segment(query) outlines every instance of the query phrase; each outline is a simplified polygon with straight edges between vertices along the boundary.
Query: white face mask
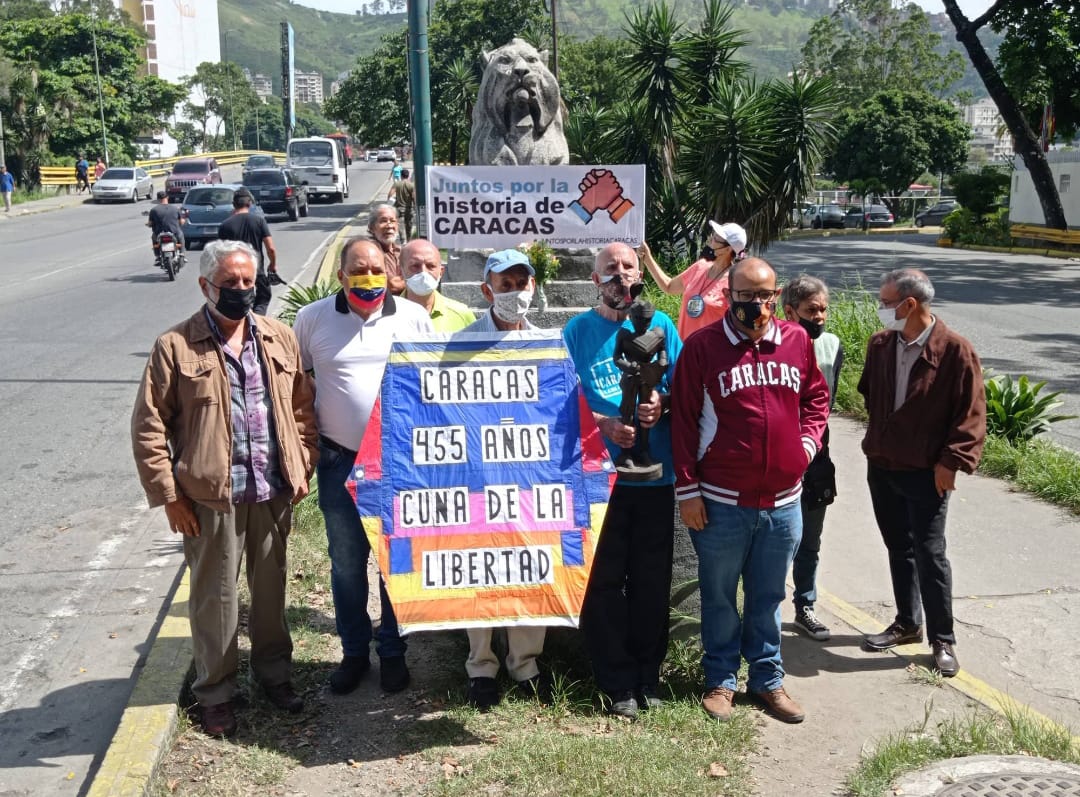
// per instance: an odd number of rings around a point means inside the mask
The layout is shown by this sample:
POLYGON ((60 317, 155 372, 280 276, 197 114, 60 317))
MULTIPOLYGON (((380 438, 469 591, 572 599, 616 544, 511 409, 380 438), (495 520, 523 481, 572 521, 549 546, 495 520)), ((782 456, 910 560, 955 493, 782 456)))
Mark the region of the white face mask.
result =
POLYGON ((435 276, 426 270, 423 270, 418 273, 410 277, 406 281, 407 289, 412 293, 419 296, 427 296, 434 292, 438 286, 439 282, 435 276))
POLYGON ((526 316, 534 294, 533 288, 525 290, 494 294, 493 311, 496 317, 505 323, 510 324, 519 322, 526 316))
POLYGON ((886 330, 898 331, 902 331, 906 324, 907 318, 901 319, 896 318, 895 313, 896 308, 884 308, 878 307, 877 313, 881 322, 886 330))

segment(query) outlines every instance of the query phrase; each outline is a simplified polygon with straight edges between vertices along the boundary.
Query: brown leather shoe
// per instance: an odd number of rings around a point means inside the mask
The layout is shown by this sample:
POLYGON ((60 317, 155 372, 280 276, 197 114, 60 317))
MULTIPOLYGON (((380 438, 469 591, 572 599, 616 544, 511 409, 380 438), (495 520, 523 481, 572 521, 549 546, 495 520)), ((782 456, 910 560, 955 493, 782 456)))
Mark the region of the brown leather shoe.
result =
POLYGON ((723 687, 714 687, 704 694, 702 701, 703 708, 710 717, 725 722, 731 719, 734 692, 730 689, 723 687))
POLYGON ((272 686, 264 686, 263 690, 270 702, 276 707, 293 714, 302 712, 304 705, 304 701, 294 690, 290 682, 285 682, 272 686))
POLYGON ((763 706, 765 710, 775 718, 787 723, 800 723, 804 720, 805 715, 801 707, 788 695, 783 687, 765 692, 756 692, 752 693, 755 700, 763 706))
POLYGON ((936 669, 946 678, 955 676, 959 671, 959 665, 952 644, 944 641, 934 641, 932 644, 932 655, 936 669))
POLYGON ((201 707, 201 725, 204 733, 209 736, 218 737, 231 737, 237 732, 237 723, 232 703, 226 702, 213 705, 205 705, 201 707))
POLYGON ((895 620, 891 625, 886 628, 882 633, 864 636, 864 646, 871 650, 880 651, 887 650, 902 644, 922 642, 922 626, 906 626, 895 620))

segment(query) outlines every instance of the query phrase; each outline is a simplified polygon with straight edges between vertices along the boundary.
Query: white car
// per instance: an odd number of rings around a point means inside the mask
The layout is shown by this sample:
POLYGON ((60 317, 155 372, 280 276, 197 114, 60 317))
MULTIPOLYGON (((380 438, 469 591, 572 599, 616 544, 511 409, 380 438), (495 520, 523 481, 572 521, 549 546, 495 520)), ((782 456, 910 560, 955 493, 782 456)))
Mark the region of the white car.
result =
POLYGON ((91 191, 94 201, 99 203, 104 201, 113 200, 136 202, 141 197, 152 200, 154 190, 151 177, 143 168, 133 167, 116 167, 107 169, 97 181, 92 186, 91 191))

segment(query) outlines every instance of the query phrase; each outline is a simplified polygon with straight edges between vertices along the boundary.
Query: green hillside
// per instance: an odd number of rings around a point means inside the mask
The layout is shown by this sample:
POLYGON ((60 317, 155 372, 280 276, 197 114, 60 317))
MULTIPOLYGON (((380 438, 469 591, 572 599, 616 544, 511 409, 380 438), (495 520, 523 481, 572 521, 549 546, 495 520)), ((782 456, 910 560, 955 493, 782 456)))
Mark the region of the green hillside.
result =
MULTIPOLYGON (((402 30, 406 22, 405 14, 353 15, 325 12, 281 0, 218 0, 220 28, 228 31, 229 59, 273 78, 275 95, 280 92, 280 21, 290 20, 296 32, 296 68, 323 73, 325 89, 342 72, 350 70, 357 57, 372 51, 383 34, 402 30)), ((766 0, 758 5, 737 5, 732 18, 733 26, 744 31, 749 44, 738 53, 760 80, 786 75, 798 60, 810 27, 827 4, 810 2, 808 9, 781 9, 781 0, 766 0)), ((627 15, 647 4, 648 0, 560 0, 558 7, 560 36, 586 40, 600 34, 619 37, 627 15)), ((701 17, 701 0, 668 0, 687 23, 696 23, 701 17)), ((978 96, 986 92, 969 64, 965 79, 958 88, 966 88, 978 96)), ((945 43, 952 48, 957 46, 950 30, 945 30, 945 43)), ((996 41, 991 42, 991 52, 996 51, 996 41)))
POLYGON ((220 31, 228 31, 228 58, 239 65, 272 78, 276 95, 280 95, 281 68, 280 45, 280 22, 289 21, 294 26, 296 47, 295 60, 296 68, 303 71, 319 71, 323 76, 326 91, 339 73, 350 71, 357 57, 372 51, 383 34, 400 29, 406 22, 405 14, 396 14, 360 16, 325 12, 281 0, 219 0, 218 7, 220 31))

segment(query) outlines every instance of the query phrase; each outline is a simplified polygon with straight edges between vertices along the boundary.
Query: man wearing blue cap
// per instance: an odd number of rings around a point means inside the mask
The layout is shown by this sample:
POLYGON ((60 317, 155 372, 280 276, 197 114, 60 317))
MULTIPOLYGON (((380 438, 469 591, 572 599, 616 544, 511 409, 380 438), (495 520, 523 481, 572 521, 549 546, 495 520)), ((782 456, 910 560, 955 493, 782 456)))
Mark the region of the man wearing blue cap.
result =
MULTIPOLYGON (((517 249, 506 249, 488 256, 483 275, 482 293, 492 307, 463 332, 493 332, 526 330, 534 328, 525 317, 535 290, 535 273, 526 255, 517 249)), ((472 628, 467 631, 470 647, 466 668, 469 679, 467 701, 483 711, 499 703, 500 697, 495 677, 499 669, 499 661, 492 649, 493 628, 472 628)), ((536 660, 542 652, 546 628, 531 626, 515 626, 506 628, 508 653, 505 667, 527 697, 535 694, 541 689, 541 680, 536 660)))

